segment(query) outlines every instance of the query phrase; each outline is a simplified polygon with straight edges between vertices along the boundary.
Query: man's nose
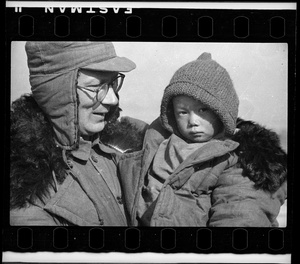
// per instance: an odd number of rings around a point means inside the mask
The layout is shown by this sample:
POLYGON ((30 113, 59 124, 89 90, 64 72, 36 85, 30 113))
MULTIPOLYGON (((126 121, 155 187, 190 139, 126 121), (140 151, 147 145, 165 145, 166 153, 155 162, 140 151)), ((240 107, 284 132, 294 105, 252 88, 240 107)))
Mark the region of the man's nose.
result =
POLYGON ((104 99, 103 98, 102 104, 113 105, 117 105, 118 103, 118 99, 113 89, 110 87, 108 90, 108 91, 104 99))

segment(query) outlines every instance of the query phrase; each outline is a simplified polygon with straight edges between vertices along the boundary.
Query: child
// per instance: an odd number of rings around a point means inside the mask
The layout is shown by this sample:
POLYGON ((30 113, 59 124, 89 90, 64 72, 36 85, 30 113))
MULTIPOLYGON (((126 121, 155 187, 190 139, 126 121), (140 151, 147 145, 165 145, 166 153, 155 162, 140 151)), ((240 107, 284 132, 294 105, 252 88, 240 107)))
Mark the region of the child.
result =
POLYGON ((203 53, 198 59, 183 66, 175 73, 165 90, 162 101, 160 118, 153 122, 148 129, 144 141, 144 149, 138 154, 129 154, 122 159, 127 165, 127 169, 121 168, 121 178, 128 190, 129 183, 133 186, 130 194, 125 192, 128 209, 131 214, 133 224, 157 226, 278 226, 276 219, 280 208, 286 198, 286 155, 281 148, 276 134, 251 122, 240 121, 239 130, 236 126, 239 101, 228 72, 210 57, 210 53, 203 53), (128 158, 135 157, 129 166, 128 158))

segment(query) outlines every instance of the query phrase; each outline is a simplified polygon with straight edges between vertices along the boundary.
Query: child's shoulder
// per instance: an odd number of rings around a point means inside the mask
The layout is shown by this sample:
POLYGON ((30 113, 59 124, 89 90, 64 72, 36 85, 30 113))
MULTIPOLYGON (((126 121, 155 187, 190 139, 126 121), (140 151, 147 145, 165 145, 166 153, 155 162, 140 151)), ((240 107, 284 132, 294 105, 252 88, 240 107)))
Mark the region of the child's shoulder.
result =
POLYGON ((239 158, 239 164, 244 169, 247 176, 256 183, 256 187, 271 191, 278 189, 281 184, 286 180, 287 172, 287 155, 281 146, 279 137, 275 132, 260 125, 254 122, 238 119, 237 126, 238 131, 233 136, 231 139, 239 143, 239 147, 235 151, 239 158))
POLYGON ((165 129, 162 125, 160 117, 159 117, 153 121, 149 126, 147 129, 145 136, 144 143, 146 142, 153 141, 161 142, 171 136, 171 133, 165 129))

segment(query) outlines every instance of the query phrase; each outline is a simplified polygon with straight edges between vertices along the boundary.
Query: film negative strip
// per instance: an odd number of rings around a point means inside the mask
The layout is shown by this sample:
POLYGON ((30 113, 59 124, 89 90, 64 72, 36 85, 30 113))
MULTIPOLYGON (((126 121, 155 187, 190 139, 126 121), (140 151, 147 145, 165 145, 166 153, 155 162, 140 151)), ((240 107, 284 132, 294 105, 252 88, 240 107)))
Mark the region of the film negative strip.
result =
MULTIPOLYGON (((4 208, 2 233, 3 241, 3 252, 73 252, 106 253, 110 252, 141 253, 147 252, 160 253, 193 253, 197 255, 212 253, 233 253, 242 258, 246 254, 268 254, 274 257, 286 256, 287 263, 291 258, 294 230, 293 226, 294 168, 294 146, 295 104, 296 10, 296 3, 276 3, 263 5, 259 3, 246 5, 241 3, 155 2, 50 2, 6 1, 6 69, 5 112, 7 123, 6 129, 4 170, 5 174, 3 181, 4 208), (285 58, 285 74, 283 79, 285 99, 280 98, 281 94, 272 94, 280 111, 284 109, 283 123, 288 124, 285 136, 288 140, 285 148, 289 150, 288 161, 288 202, 283 226, 269 228, 236 226, 237 227, 144 227, 138 226, 118 227, 92 226, 88 227, 76 226, 10 226, 9 203, 10 191, 9 164, 10 157, 9 133, 9 111, 12 101, 28 90, 13 92, 14 81, 19 78, 14 67, 20 62, 13 57, 14 47, 24 47, 24 42, 29 41, 111 41, 121 48, 123 43, 132 47, 131 55, 137 52, 137 57, 145 57, 144 60, 160 60, 159 63, 167 63, 160 71, 172 60, 178 59, 179 63, 169 70, 174 72, 176 67, 183 64, 180 59, 181 54, 192 52, 200 45, 213 46, 215 50, 222 46, 226 60, 231 54, 231 49, 236 47, 241 52, 253 47, 262 47, 261 56, 268 56, 274 52, 285 58), (163 53, 172 45, 176 45, 178 54, 171 58, 163 58, 157 50, 164 45, 163 53), (147 45, 157 52, 153 58, 148 58, 147 45), (185 46, 185 50, 178 48, 185 46), (140 45, 140 50, 135 49, 140 45)), ((166 85, 161 85, 159 96, 154 98, 157 110, 150 114, 145 114, 146 108, 137 108, 127 112, 131 115, 149 122, 157 115, 163 90, 166 85)), ((137 86, 130 96, 122 95, 128 106, 135 93, 142 93, 137 86)), ((266 94, 257 93, 253 98, 267 103, 268 99, 257 98, 266 94)), ((252 101, 245 111, 248 113, 254 106, 252 101)), ((160 81, 160 77, 152 76, 153 82, 160 81)), ((246 85, 252 80, 244 80, 240 82, 246 85)), ((141 67, 146 72, 152 66, 141 67)), ((270 76, 277 76, 279 72, 271 72, 270 76)), ((132 80, 142 80, 132 75, 132 80)), ((278 111, 271 116, 273 121, 278 111)), ((201 55, 199 50, 193 57, 201 55)), ((261 60, 253 63, 265 63, 261 60)), ((21 74, 28 75, 27 70, 21 74)), ((244 53, 248 59, 250 54, 244 53)), ((169 81, 171 74, 165 81, 169 81)), ((237 75, 242 72, 237 70, 237 75)), ((154 74, 160 74, 157 70, 154 74)), ((150 104, 144 103, 150 108, 150 104)), ((257 114, 263 116, 262 112, 257 114)))

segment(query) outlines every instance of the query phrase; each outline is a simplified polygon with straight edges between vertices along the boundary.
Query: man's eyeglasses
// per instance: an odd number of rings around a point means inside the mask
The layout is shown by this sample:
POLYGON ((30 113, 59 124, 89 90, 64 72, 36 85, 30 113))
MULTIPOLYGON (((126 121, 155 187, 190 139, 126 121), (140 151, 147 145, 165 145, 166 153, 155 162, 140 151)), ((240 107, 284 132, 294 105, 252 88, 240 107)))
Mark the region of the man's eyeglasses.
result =
POLYGON ((119 73, 117 77, 110 82, 108 83, 104 83, 99 86, 94 88, 86 87, 81 86, 77 85, 77 88, 88 91, 95 92, 96 94, 94 98, 95 101, 102 102, 106 96, 110 87, 114 90, 115 93, 118 93, 120 90, 122 86, 125 76, 124 74, 119 73))

